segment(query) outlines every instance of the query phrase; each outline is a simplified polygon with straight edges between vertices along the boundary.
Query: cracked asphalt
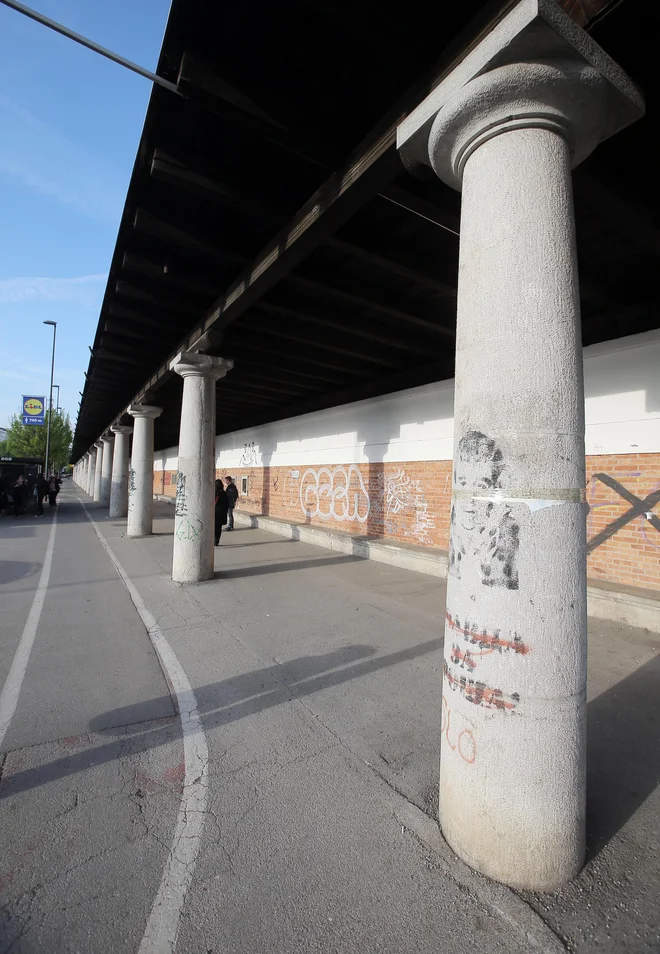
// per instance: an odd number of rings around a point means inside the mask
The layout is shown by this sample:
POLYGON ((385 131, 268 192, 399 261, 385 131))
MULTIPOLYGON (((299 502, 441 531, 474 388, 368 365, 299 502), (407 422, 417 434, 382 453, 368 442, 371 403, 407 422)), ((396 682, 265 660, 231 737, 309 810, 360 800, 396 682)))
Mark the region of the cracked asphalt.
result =
MULTIPOLYGON (((437 580, 246 529, 223 535, 213 582, 187 588, 170 582, 172 507, 157 503, 154 537, 130 541, 98 505, 86 505, 182 664, 196 696, 208 748, 208 796, 199 851, 178 923, 177 954, 352 954, 500 952, 659 952, 660 671, 658 638, 647 632, 590 620, 589 789, 589 862, 577 880, 554 895, 522 896, 477 875, 452 856, 434 822, 439 754, 441 646, 444 588, 437 580)), ((181 728, 163 672, 139 615, 75 497, 85 495, 68 486, 62 494, 50 585, 16 713, 0 753, 0 953, 137 952, 171 851, 185 774, 181 728)), ((0 519, 0 687, 6 678, 40 576, 50 519, 0 519)))

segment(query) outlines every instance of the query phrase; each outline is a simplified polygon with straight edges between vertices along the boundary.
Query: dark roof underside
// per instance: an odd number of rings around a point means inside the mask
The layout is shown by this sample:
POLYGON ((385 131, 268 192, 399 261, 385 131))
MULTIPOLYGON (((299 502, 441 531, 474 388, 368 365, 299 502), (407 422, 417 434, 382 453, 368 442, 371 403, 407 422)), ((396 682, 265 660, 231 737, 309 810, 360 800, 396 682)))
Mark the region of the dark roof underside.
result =
MULTIPOLYGON (((177 444, 182 380, 166 371, 166 360, 208 326, 214 335, 210 352, 234 358, 235 368, 217 387, 219 433, 453 376, 457 264, 460 196, 435 179, 419 182, 402 169, 391 137, 397 118, 415 106, 433 80, 504 5, 465 0, 452 6, 411 0, 397 16, 373 15, 373 6, 338 0, 233 5, 174 0, 157 72, 180 85, 183 97, 155 86, 126 201, 91 358, 72 453, 75 461, 136 397, 165 408, 156 425, 156 447, 177 444)), ((584 345, 659 327, 657 281, 660 240, 657 164, 658 94, 655 41, 660 16, 653 0, 630 0, 603 10, 605 0, 562 0, 562 6, 602 12, 589 26, 593 36, 642 88, 647 100, 647 117, 600 146, 574 175, 584 345)))

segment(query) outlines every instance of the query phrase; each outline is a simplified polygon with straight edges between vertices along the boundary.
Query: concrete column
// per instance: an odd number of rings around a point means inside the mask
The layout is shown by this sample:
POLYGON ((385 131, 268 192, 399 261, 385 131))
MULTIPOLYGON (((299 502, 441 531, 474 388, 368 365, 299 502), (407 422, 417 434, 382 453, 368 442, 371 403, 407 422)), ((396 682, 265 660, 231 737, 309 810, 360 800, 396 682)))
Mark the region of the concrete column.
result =
POLYGON ((104 506, 109 506, 113 465, 114 436, 108 435, 102 436, 103 448, 100 503, 104 506))
POLYGON ((93 496, 94 502, 100 502, 101 498, 102 478, 103 454, 103 441, 101 439, 95 443, 96 453, 94 475, 93 496))
POLYGON ((161 408, 153 406, 135 404, 128 407, 128 412, 135 420, 129 484, 127 535, 131 537, 139 537, 151 534, 153 527, 153 472, 154 450, 154 421, 162 412, 161 408))
POLYGON ((197 582, 212 579, 214 571, 214 513, 216 381, 227 373, 233 366, 233 361, 192 352, 181 352, 170 364, 170 368, 183 377, 183 389, 176 496, 172 580, 179 582, 197 582))
POLYGON ((132 427, 120 425, 111 426, 111 430, 115 436, 109 507, 109 518, 123 518, 127 516, 128 510, 128 490, 129 468, 128 456, 130 435, 133 431, 132 427))
POLYGON ((85 476, 84 490, 87 495, 92 496, 93 494, 93 477, 95 456, 90 449, 87 453, 87 458, 85 476))
MULTIPOLYGON (((508 37, 499 49, 489 35, 458 68, 453 85, 437 88, 427 101, 427 114, 408 140, 408 161, 417 159, 414 138, 422 129, 429 163, 441 179, 462 192, 457 319, 454 468, 445 633, 439 816, 445 838, 462 858, 485 874, 518 888, 552 891, 576 875, 585 860, 586 612, 584 406, 578 284, 571 171, 604 138, 639 115, 639 96, 616 66, 569 20, 568 40, 555 32, 556 11, 563 29, 565 16, 554 8, 550 25, 539 16, 528 35, 508 37), (559 49, 558 59, 538 59, 538 50, 559 49), (570 44, 579 32, 581 56, 570 44), (500 55, 490 70, 487 57, 500 55)), ((398 138, 405 154, 411 122, 398 138)))

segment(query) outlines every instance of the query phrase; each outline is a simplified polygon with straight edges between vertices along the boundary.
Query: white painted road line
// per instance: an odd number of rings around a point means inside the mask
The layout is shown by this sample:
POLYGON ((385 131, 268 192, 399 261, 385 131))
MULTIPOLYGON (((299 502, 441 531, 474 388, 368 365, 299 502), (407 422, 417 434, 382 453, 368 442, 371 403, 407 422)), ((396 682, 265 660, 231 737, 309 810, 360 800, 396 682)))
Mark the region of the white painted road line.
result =
POLYGON ((138 954, 173 954, 186 892, 191 881, 201 840, 208 795, 208 749, 195 695, 185 672, 159 626, 81 499, 78 498, 102 545, 127 589, 147 631, 161 664, 166 678, 175 695, 182 728, 185 767, 183 790, 172 844, 161 882, 152 907, 138 954))
POLYGON ((0 748, 1 748, 17 706, 20 693, 35 639, 49 583, 54 547, 58 512, 55 508, 41 573, 30 611, 25 625, 6 680, 0 695, 0 748))

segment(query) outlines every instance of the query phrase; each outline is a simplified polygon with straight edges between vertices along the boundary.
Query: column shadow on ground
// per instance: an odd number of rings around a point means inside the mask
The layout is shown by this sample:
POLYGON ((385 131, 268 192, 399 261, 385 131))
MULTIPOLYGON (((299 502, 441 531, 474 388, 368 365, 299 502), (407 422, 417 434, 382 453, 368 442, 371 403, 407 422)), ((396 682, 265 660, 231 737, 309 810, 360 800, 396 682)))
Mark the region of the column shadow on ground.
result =
POLYGON ((612 839, 660 784, 660 656, 656 656, 631 674, 590 702, 588 708, 587 759, 587 860, 592 860, 612 839))
MULTIPOLYGON (((374 657, 375 649, 368 645, 350 645, 323 655, 299 657, 285 664, 262 668, 195 689, 195 693, 204 728, 208 732, 286 703, 408 661, 439 650, 441 644, 439 639, 432 639, 384 656, 374 657)), ((0 783, 0 800, 63 778, 117 758, 117 744, 114 740, 9 776, 5 775, 0 783)), ((163 704, 165 697, 103 713, 90 721, 89 731, 114 731, 119 726, 125 727, 131 751, 138 754, 171 741, 171 733, 168 727, 150 725, 144 722, 155 703, 163 704)))

